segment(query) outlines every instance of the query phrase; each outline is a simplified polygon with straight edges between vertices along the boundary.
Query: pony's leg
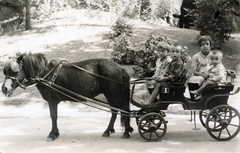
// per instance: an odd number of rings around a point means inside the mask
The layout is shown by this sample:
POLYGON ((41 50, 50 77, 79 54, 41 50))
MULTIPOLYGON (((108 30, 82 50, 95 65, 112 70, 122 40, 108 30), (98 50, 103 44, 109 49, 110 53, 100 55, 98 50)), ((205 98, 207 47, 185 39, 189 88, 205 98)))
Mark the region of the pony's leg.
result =
POLYGON ((52 122, 52 129, 47 138, 47 141, 52 141, 56 139, 59 135, 59 131, 57 125, 57 116, 58 118, 57 114, 58 116, 57 110, 58 106, 58 102, 48 102, 50 111, 50 115, 52 122))
POLYGON ((111 110, 112 114, 109 124, 107 128, 102 135, 102 137, 109 137, 110 136, 110 132, 113 133, 115 133, 114 126, 115 121, 117 117, 117 112, 113 110, 111 110))
MULTIPOLYGON (((122 113, 121 120, 122 124, 124 124, 125 128, 125 130, 121 138, 130 138, 130 134, 128 134, 133 132, 133 129, 130 125, 130 118, 129 114, 122 113)), ((125 109, 123 110, 129 110, 129 108, 125 109)))

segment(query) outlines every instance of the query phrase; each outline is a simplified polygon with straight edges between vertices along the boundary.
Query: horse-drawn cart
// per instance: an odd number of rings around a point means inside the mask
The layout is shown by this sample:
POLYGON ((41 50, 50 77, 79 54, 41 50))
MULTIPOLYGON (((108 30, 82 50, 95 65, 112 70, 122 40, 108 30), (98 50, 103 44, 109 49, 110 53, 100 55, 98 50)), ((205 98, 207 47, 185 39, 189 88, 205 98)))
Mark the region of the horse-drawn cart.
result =
POLYGON ((120 114, 125 127, 123 138, 128 138, 133 130, 130 124, 130 118, 136 118, 139 133, 141 137, 147 140, 157 140, 163 137, 167 130, 167 121, 164 120, 165 115, 164 110, 166 110, 170 104, 182 104, 185 110, 199 110, 200 121, 214 139, 221 140, 229 140, 235 137, 240 132, 240 113, 235 109, 227 104, 228 97, 239 92, 239 86, 235 92, 231 92, 234 87, 233 83, 234 79, 234 74, 229 74, 231 81, 226 84, 221 85, 207 86, 205 90, 203 99, 199 101, 194 101, 185 97, 184 94, 186 88, 183 83, 178 83, 162 85, 159 94, 158 104, 151 106, 145 106, 140 103, 133 100, 133 95, 136 84, 145 83, 145 79, 140 79, 129 82, 130 78, 128 74, 118 65, 110 60, 100 59, 88 60, 76 63, 70 63, 64 60, 59 62, 51 61, 49 64, 43 54, 24 54, 14 59, 9 60, 4 67, 5 80, 2 86, 2 90, 5 95, 10 96, 14 90, 18 87, 26 88, 35 84, 43 98, 48 102, 52 121, 52 130, 48 136, 48 140, 53 140, 59 136, 59 132, 57 126, 57 106, 60 101, 69 100, 82 103, 92 107, 111 112, 112 116, 109 124, 106 130, 104 131, 103 136, 107 136, 115 132, 113 127, 117 114, 120 114), (108 102, 95 99, 94 97, 100 93, 104 94, 108 102), (133 105, 141 108, 138 110, 130 110, 129 105, 129 99, 133 105), (130 82, 132 85, 132 91, 130 94, 130 82))
MULTIPOLYGON (((238 93, 240 88, 239 87, 233 92, 231 92, 234 87, 233 82, 229 82, 228 84, 224 85, 217 85, 207 86, 204 91, 204 95, 203 99, 196 101, 190 99, 184 96, 185 88, 186 88, 183 83, 167 84, 160 87, 159 99, 157 100, 159 101, 157 105, 149 106, 144 106, 133 100, 133 96, 135 85, 133 85, 132 90, 131 102, 136 106, 142 108, 136 113, 142 117, 137 119, 139 133, 141 137, 147 140, 157 140, 165 135, 167 128, 167 123, 164 118, 166 114, 162 111, 167 109, 170 104, 182 104, 184 110, 194 111, 194 116, 197 109, 199 112, 199 117, 202 124, 207 130, 210 135, 215 139, 220 141, 229 140, 235 137, 239 133, 240 129, 240 115, 238 111, 227 103, 229 95, 233 95, 238 93)), ((196 122, 195 117, 193 122, 196 122)))

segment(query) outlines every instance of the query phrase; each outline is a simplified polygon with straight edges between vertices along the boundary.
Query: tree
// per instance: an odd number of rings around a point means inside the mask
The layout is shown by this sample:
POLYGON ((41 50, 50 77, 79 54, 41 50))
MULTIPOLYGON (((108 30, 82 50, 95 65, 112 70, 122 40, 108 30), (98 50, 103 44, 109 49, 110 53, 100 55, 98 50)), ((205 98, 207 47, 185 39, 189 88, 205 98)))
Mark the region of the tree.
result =
POLYGON ((30 30, 31 28, 31 8, 30 1, 32 0, 26 0, 26 30, 30 30))
POLYGON ((24 15, 23 11, 24 7, 26 7, 26 11, 25 18, 26 28, 24 29, 28 30, 31 29, 31 0, 0 0, 0 6, 5 7, 11 8, 14 13, 15 11, 18 15, 18 22, 15 22, 20 25, 23 21, 24 15))
POLYGON ((233 1, 237 1, 235 0, 195 0, 195 3, 196 9, 190 10, 188 10, 189 14, 188 15, 193 17, 194 21, 193 20, 194 27, 195 29, 200 30, 200 35, 210 35, 214 41, 214 48, 220 49, 225 41, 225 40, 229 40, 230 36, 230 35, 233 31, 232 19, 231 15, 232 13, 232 9, 229 4, 233 1))

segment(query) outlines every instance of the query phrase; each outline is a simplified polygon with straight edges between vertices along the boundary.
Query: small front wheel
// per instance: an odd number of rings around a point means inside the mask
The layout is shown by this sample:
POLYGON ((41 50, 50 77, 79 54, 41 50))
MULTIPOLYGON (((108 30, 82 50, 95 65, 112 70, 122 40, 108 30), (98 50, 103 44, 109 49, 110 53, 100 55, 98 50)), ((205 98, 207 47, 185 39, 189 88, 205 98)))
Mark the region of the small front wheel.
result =
POLYGON ((149 113, 145 115, 141 118, 141 119, 138 124, 138 130, 141 137, 146 140, 151 141, 155 141, 163 137, 165 134, 167 130, 167 127, 165 119, 160 115, 156 113, 149 113))
POLYGON ((206 128, 211 137, 212 137, 217 140, 222 141, 224 141, 229 140, 233 138, 239 133, 240 129, 240 115, 238 111, 234 108, 228 105, 221 105, 217 106, 210 111, 206 119, 206 128))

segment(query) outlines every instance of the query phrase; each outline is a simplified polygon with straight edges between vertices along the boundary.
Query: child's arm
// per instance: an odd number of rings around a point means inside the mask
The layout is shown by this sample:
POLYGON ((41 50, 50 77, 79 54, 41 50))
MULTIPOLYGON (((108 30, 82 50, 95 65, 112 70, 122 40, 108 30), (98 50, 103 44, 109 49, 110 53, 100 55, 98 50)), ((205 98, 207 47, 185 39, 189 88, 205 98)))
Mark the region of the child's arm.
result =
POLYGON ((208 75, 209 74, 205 73, 200 72, 202 73, 198 72, 198 71, 200 64, 198 57, 198 56, 199 55, 195 54, 192 59, 193 63, 192 64, 193 70, 192 70, 194 75, 197 76, 201 76, 206 79, 208 76, 208 75))
POLYGON ((179 78, 182 73, 183 68, 183 64, 182 61, 179 61, 173 64, 173 65, 169 67, 168 71, 163 79, 164 81, 168 81, 172 80, 170 81, 175 81, 179 78))
POLYGON ((216 82, 221 81, 219 80, 224 80, 225 76, 225 72, 226 70, 224 66, 222 65, 218 67, 218 75, 213 75, 211 76, 210 74, 209 78, 210 76, 209 80, 216 82))

